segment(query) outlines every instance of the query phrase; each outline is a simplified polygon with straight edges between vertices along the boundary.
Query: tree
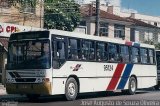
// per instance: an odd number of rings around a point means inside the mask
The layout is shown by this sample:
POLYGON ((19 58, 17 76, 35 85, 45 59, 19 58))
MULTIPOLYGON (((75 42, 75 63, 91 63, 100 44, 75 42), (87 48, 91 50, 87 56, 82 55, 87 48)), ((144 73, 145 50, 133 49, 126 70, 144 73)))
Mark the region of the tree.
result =
POLYGON ((76 1, 72 0, 45 0, 44 3, 45 4, 44 7, 44 26, 45 28, 54 29, 64 30, 69 31, 73 31, 77 26, 80 20, 80 12, 79 5, 74 2, 76 1))
POLYGON ((160 50, 160 43, 155 43, 151 40, 147 40, 149 41, 144 41, 144 43, 148 44, 156 46, 155 47, 155 49, 160 50))
POLYGON ((154 45, 154 44, 153 40, 147 40, 142 43, 144 43, 152 45, 154 45))

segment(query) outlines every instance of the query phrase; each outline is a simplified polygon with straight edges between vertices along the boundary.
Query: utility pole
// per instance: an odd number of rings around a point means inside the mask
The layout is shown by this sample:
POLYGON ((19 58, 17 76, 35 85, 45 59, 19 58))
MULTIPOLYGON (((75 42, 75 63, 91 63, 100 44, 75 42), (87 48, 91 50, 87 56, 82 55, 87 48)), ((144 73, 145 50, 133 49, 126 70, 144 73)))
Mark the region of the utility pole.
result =
POLYGON ((99 20, 100 16, 99 18, 100 10, 100 0, 96 0, 96 21, 95 34, 97 36, 99 36, 99 20))

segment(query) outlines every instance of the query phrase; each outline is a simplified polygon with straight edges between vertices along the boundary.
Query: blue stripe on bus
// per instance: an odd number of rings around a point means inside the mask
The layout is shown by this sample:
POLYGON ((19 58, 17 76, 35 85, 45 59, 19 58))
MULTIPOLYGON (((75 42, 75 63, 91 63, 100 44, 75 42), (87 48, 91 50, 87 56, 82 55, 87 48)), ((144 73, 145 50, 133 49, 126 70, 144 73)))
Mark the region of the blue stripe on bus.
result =
POLYGON ((127 64, 126 68, 125 69, 119 84, 117 88, 118 89, 124 89, 125 86, 130 75, 131 71, 133 67, 133 64, 127 64))

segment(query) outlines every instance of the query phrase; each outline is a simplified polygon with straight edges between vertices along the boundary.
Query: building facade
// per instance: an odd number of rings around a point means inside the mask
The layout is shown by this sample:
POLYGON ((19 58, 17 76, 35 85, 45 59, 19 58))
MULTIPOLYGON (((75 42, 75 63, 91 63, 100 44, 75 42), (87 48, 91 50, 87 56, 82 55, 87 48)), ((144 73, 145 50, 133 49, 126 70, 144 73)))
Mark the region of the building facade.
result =
POLYGON ((39 27, 42 28, 43 26, 43 8, 42 4, 43 4, 42 0, 39 0, 39 3, 36 4, 36 6, 32 6, 31 4, 27 3, 26 4, 24 8, 20 9, 17 8, 19 7, 15 7, 10 4, 8 0, 0 0, 0 22, 9 23, 20 25, 27 26, 35 27, 39 27))
MULTIPOLYGON (((120 12, 120 8, 118 7, 109 6, 101 5, 100 12, 100 35, 113 38, 121 38, 123 39, 132 41, 145 43, 149 41, 156 43, 160 42, 160 29, 159 27, 145 22, 139 19, 134 19, 136 18, 131 17, 131 14, 122 12, 120 12)), ((86 23, 87 29, 87 34, 89 34, 94 35, 95 31, 95 12, 96 12, 94 4, 87 4, 89 5, 84 5, 81 9, 82 14, 86 23)))

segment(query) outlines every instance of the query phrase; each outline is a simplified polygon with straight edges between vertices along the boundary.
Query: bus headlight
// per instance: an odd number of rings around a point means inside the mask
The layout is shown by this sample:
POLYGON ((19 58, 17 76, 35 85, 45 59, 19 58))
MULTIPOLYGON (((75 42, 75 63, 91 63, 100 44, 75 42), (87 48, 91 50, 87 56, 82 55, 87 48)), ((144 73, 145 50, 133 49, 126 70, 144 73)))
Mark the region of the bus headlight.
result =
POLYGON ((44 76, 45 75, 44 71, 38 71, 35 73, 39 76, 44 76))
POLYGON ((16 80, 13 79, 7 79, 7 82, 12 83, 16 80))
POLYGON ((7 82, 11 82, 11 79, 7 79, 6 78, 7 82))
POLYGON ((40 71, 39 74, 40 75, 44 76, 44 71, 40 71))
POLYGON ((38 84, 40 82, 42 82, 41 78, 37 78, 37 80, 38 84))
POLYGON ((14 79, 12 79, 11 82, 14 82, 14 79))
POLYGON ((42 82, 49 82, 50 81, 49 78, 44 78, 43 77, 42 82))

